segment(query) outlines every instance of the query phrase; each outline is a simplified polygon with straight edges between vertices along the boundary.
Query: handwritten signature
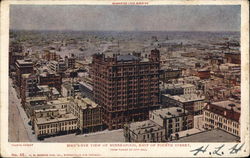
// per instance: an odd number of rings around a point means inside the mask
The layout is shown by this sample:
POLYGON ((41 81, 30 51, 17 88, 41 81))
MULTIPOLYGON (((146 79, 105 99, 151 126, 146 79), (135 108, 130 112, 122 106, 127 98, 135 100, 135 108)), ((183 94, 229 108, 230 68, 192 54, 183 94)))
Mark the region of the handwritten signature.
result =
MULTIPOLYGON (((220 156, 224 155, 225 149, 224 151, 225 145, 226 144, 223 144, 219 146, 213 148, 212 152, 209 152, 209 155, 213 155, 211 154, 215 155, 220 156)), ((227 150, 228 151, 230 151, 229 154, 237 154, 240 150, 241 152, 241 150, 245 143, 241 144, 240 146, 240 144, 236 144, 227 150)), ((197 153, 204 153, 208 151, 208 149, 209 145, 205 146, 207 145, 203 146, 202 146, 196 149, 190 151, 190 152, 194 152, 193 155, 195 156, 199 154, 197 153)))

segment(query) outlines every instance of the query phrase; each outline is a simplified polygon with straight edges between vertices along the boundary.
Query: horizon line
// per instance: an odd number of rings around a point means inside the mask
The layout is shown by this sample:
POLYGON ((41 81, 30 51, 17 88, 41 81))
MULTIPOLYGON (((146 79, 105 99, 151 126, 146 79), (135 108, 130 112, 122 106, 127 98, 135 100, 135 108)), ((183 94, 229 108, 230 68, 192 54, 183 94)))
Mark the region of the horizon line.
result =
POLYGON ((125 31, 121 30, 72 30, 68 29, 62 30, 53 30, 55 29, 48 30, 50 29, 46 30, 35 30, 29 29, 31 30, 19 29, 9 29, 9 31, 50 31, 65 32, 69 31, 74 32, 80 32, 78 31, 87 32, 240 32, 242 31, 232 30, 220 30, 222 31, 218 30, 123 30, 125 31))

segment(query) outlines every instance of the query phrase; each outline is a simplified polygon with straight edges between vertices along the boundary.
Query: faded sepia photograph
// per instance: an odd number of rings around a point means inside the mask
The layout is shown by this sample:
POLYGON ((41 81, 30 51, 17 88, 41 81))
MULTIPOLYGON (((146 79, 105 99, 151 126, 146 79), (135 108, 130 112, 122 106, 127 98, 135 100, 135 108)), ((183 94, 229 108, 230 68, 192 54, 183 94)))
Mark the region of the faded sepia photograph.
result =
POLYGON ((21 142, 56 143, 60 142, 75 143, 129 142, 142 143, 227 142, 240 142, 241 134, 241 32, 241 5, 154 5, 150 6, 138 5, 10 5, 9 14, 9 49, 8 74, 9 78, 8 135, 8 142, 21 142))

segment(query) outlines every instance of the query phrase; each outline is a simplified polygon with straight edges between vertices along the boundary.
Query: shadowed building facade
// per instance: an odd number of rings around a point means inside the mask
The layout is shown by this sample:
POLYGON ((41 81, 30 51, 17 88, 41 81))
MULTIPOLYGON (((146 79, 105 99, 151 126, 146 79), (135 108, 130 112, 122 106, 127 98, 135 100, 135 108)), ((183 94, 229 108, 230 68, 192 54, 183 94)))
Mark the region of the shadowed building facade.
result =
POLYGON ((93 88, 94 98, 97 103, 103 108, 103 119, 104 123, 108 128, 109 130, 123 128, 124 124, 125 123, 133 121, 141 121, 145 120, 149 118, 149 110, 155 109, 158 105, 159 101, 159 80, 160 58, 160 51, 156 49, 151 51, 150 55, 146 58, 142 57, 140 53, 136 53, 125 55, 118 55, 114 54, 113 57, 107 57, 103 54, 97 54, 93 55, 93 59, 92 66, 91 75, 93 79, 93 88))
POLYGON ((34 71, 33 67, 33 63, 32 60, 28 59, 24 59, 26 60, 17 60, 16 62, 16 66, 15 64, 16 68, 15 67, 16 71, 16 78, 15 83, 17 86, 17 91, 19 96, 20 96, 21 90, 22 78, 22 74, 24 74, 33 73, 34 71))

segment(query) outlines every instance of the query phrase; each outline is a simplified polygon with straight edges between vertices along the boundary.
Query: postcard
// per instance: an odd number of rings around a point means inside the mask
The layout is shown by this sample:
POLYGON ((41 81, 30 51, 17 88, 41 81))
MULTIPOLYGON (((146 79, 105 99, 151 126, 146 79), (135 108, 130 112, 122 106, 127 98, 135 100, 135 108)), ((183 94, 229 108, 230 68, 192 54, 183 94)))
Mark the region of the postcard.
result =
POLYGON ((1 54, 0 58, 1 94, 0 104, 1 110, 1 157, 8 157, 243 157, 249 155, 249 2, 245 0, 218 0, 214 1, 182 0, 165 1, 151 0, 42 0, 3 0, 1 4, 1 54))

